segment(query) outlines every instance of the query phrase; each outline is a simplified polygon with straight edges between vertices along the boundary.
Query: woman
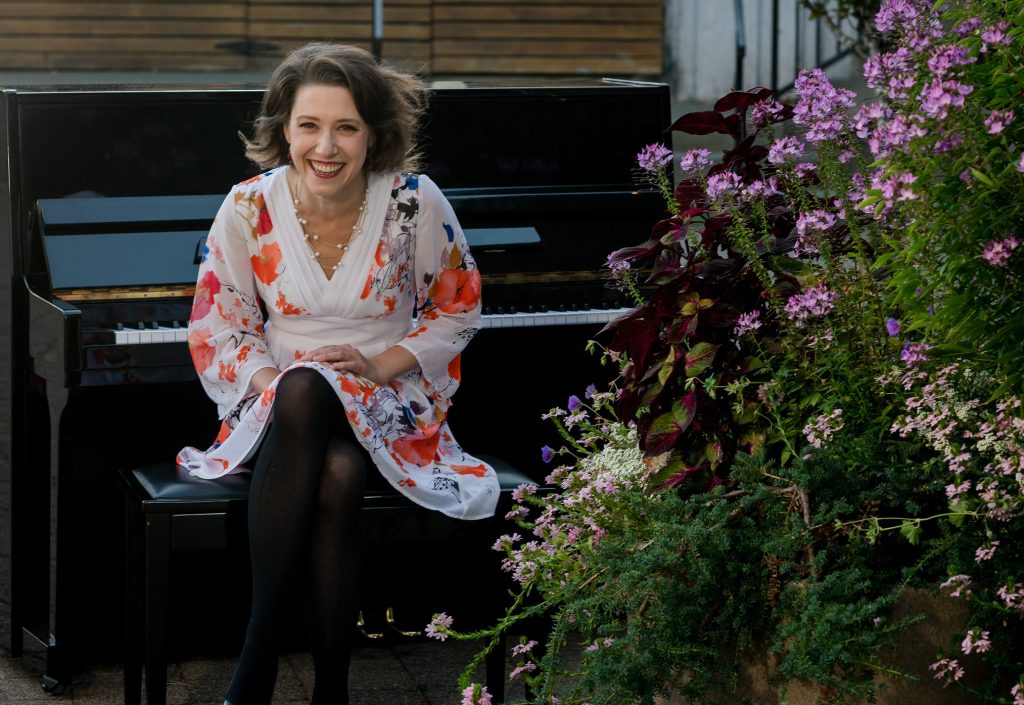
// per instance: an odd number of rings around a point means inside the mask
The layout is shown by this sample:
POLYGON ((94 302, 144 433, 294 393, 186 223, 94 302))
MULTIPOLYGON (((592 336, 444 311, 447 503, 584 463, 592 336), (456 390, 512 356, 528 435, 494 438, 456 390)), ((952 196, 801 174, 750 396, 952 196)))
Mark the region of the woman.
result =
POLYGON ((349 639, 355 618, 359 567, 358 517, 367 470, 378 472, 411 500, 457 518, 476 519, 492 515, 499 490, 493 469, 462 451, 446 425, 446 413, 459 382, 459 353, 476 332, 480 316, 480 278, 453 211, 429 178, 406 173, 416 123, 422 111, 423 89, 417 80, 382 67, 366 52, 350 47, 314 43, 287 56, 270 81, 246 154, 268 172, 234 187, 215 218, 200 271, 189 329, 190 351, 207 393, 218 405, 223 427, 213 447, 205 452, 186 447, 177 460, 194 475, 210 479, 239 469, 265 437, 253 470, 248 518, 253 568, 253 606, 241 657, 227 694, 231 705, 270 703, 276 677, 277 651, 293 576, 307 576, 312 615, 310 636, 316 676, 313 703, 346 703, 349 639))

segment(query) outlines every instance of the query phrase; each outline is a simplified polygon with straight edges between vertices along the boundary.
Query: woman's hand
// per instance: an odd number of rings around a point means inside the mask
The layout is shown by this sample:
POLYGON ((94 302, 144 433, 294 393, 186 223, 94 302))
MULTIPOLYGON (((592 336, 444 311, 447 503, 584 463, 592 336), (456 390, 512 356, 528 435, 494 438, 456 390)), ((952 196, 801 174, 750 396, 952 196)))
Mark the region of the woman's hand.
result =
POLYGON ((395 346, 372 358, 367 358, 356 348, 348 344, 323 346, 306 353, 300 360, 320 363, 336 371, 352 372, 380 385, 384 385, 401 375, 418 367, 418 362, 411 352, 400 346, 395 346))
POLYGON ((366 378, 378 384, 383 384, 390 380, 380 379, 380 371, 374 360, 366 358, 357 348, 347 344, 322 346, 306 353, 300 360, 318 362, 336 371, 342 371, 351 372, 366 378))

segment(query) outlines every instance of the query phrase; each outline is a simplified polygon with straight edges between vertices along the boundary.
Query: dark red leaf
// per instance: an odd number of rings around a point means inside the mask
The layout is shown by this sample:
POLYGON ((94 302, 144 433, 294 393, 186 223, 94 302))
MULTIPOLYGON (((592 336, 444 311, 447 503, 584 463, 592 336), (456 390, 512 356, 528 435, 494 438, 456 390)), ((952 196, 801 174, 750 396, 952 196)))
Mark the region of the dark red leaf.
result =
POLYGON ((725 119, 720 113, 713 111, 698 111, 685 114, 676 120, 669 129, 676 131, 680 131, 688 134, 701 135, 716 133, 731 135, 733 133, 725 119))
POLYGON ((734 91, 729 93, 718 100, 713 107, 714 110, 723 113, 729 110, 735 109, 739 111, 743 111, 752 104, 763 101, 771 97, 773 92, 770 88, 751 88, 747 91, 734 91))

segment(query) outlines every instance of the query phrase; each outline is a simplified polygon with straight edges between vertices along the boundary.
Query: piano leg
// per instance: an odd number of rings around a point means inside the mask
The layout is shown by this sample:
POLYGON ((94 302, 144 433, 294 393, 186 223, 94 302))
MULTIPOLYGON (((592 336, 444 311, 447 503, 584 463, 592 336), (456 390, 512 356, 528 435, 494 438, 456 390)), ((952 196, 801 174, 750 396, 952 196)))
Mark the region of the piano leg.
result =
POLYGON ((27 461, 19 498, 21 516, 18 528, 17 544, 19 575, 13 576, 19 606, 18 614, 22 635, 45 650, 45 670, 42 689, 50 693, 60 693, 70 681, 71 661, 67 638, 58 627, 64 615, 64 591, 69 588, 68 563, 61 554, 66 544, 62 535, 66 530, 61 519, 66 515, 63 511, 71 498, 63 496, 61 467, 66 449, 60 430, 62 415, 68 399, 68 391, 59 385, 47 384, 37 376, 33 381, 28 407, 32 417, 29 424, 27 461))

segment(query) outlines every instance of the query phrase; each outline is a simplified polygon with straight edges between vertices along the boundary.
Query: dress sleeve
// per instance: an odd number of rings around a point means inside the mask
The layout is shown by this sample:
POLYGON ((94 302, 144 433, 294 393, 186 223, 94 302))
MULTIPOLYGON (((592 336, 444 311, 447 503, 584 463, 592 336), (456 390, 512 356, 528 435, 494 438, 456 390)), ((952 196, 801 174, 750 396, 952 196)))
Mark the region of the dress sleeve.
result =
POLYGON ((248 239, 255 235, 236 212, 236 204, 241 200, 252 200, 235 187, 222 204, 209 233, 200 267, 188 332, 188 343, 191 356, 205 391, 217 405, 220 418, 224 417, 251 393, 249 385, 253 374, 261 368, 276 367, 264 335, 264 321, 256 288, 248 239))
POLYGON ((416 226, 414 264, 418 321, 412 332, 398 343, 414 355, 426 380, 446 399, 457 390, 460 377, 460 353, 479 329, 481 318, 481 278, 463 232, 450 205, 434 182, 424 176, 419 176, 419 212, 416 226))

